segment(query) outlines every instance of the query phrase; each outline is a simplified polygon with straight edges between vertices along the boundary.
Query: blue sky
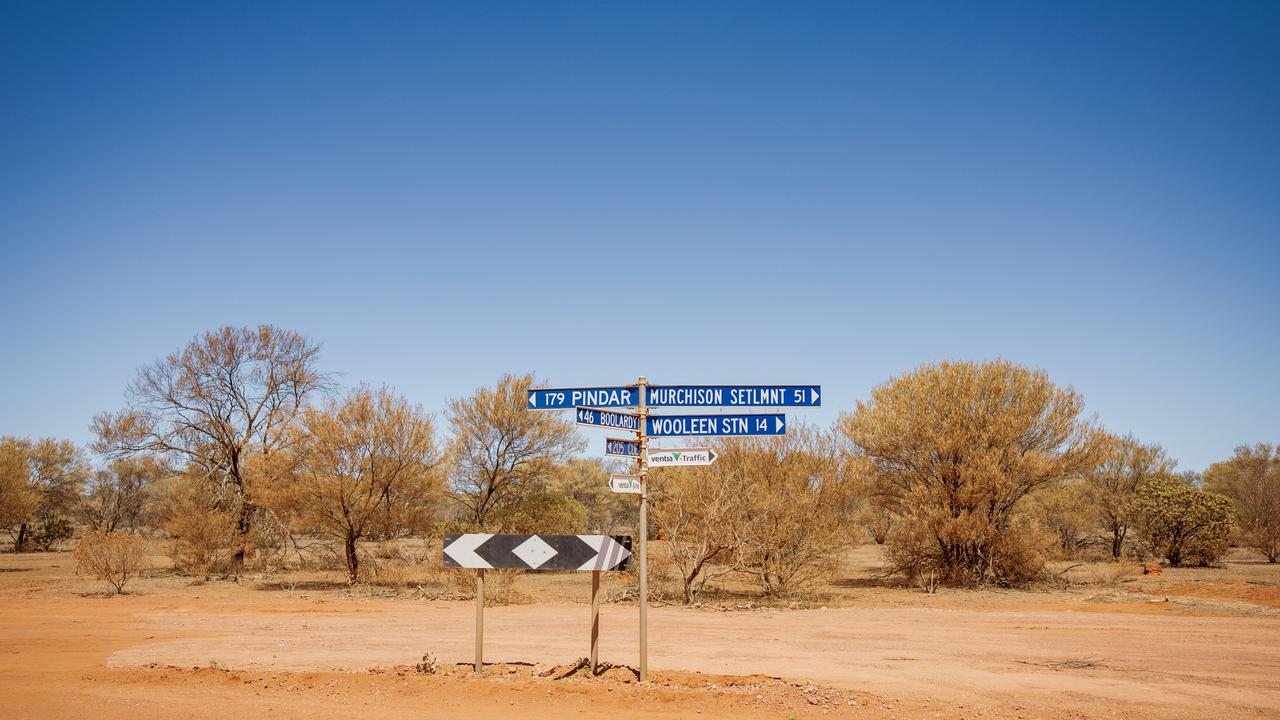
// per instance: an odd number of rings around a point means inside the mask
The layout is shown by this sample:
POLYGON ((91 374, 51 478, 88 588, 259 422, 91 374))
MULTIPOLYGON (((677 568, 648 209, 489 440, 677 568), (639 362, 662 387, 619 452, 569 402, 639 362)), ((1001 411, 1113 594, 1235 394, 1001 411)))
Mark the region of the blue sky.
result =
POLYGON ((9 1, 0 6, 0 298, 6 322, 0 360, 0 434, 87 438, 91 415, 123 404, 122 389, 138 367, 223 324, 277 323, 324 342, 324 364, 348 382, 388 383, 433 411, 508 371, 533 371, 557 385, 613 385, 644 374, 656 382, 821 383, 825 407, 793 416, 825 425, 880 383, 933 359, 1002 357, 1047 370, 1055 381, 1076 387, 1105 426, 1165 445, 1184 469, 1201 469, 1243 443, 1279 439, 1280 299, 1280 6, 1270 3, 885 4, 881 3, 324 3, 86 4, 9 1))

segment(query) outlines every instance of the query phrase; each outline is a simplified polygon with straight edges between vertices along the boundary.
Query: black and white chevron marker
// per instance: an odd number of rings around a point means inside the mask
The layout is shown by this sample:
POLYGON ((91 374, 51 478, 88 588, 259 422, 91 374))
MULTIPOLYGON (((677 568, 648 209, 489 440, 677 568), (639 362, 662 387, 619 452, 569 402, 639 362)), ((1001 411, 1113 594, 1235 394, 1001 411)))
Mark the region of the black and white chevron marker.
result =
POLYGON ((443 562, 446 567, 458 568, 591 571, 625 571, 631 563, 631 536, 583 535, 502 535, 476 533, 444 535, 443 562))

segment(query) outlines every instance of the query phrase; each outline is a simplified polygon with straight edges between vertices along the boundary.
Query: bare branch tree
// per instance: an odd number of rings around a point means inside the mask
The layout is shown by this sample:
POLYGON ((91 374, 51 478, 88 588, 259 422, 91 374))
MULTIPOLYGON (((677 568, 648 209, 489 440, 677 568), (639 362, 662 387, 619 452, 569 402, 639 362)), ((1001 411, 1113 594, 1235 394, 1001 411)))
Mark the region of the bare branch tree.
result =
POLYGON ((148 453, 172 460, 214 484, 228 504, 235 506, 239 547, 233 559, 234 571, 238 574, 250 549, 249 537, 256 507, 246 488, 245 466, 250 453, 268 454, 284 446, 288 428, 312 394, 330 389, 330 377, 317 369, 319 346, 296 332, 263 325, 256 328, 224 327, 193 339, 185 348, 141 369, 126 390, 129 406, 120 412, 98 414, 91 426, 97 437, 92 446, 95 451, 116 458, 148 453))

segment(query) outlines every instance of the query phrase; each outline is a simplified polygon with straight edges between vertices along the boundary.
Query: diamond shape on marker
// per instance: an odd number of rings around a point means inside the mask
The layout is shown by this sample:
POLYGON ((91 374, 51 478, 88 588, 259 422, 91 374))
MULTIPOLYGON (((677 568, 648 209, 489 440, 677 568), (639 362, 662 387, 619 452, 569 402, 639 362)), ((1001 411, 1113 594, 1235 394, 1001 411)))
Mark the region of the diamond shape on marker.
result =
POLYGON ((557 551, 535 534, 511 551, 534 570, 539 567, 557 554, 557 551))

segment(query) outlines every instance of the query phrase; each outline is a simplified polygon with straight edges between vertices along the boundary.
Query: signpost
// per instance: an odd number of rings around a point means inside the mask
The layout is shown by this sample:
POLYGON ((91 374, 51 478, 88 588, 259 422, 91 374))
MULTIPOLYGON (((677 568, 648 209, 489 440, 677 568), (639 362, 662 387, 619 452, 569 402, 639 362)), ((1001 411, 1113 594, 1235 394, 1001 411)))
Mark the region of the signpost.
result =
POLYGON ((638 440, 630 439, 607 438, 605 454, 608 455, 635 458, 640 456, 640 444, 638 440))
POLYGON ((712 465, 719 456, 712 448, 681 448, 679 449, 649 449, 647 457, 650 467, 693 466, 712 465))
POLYGON ((640 475, 615 475, 610 476, 610 487, 613 493, 640 494, 642 491, 642 487, 640 475))
POLYGON ((545 389, 532 389, 527 391, 527 408, 532 410, 571 409, 576 407, 615 408, 636 407, 639 403, 639 392, 635 387, 619 386, 617 387, 545 389))
POLYGON ((640 432, 642 426, 641 415, 588 408, 575 408, 575 414, 576 424, 636 432, 640 432))
MULTIPOLYGON (((647 387, 643 396, 644 404, 651 408, 658 407, 817 407, 821 405, 821 387, 815 385, 653 385, 647 387)), ((620 408, 639 407, 642 398, 638 385, 585 388, 540 388, 527 391, 527 409, 549 410, 579 407, 606 408, 620 408)))
MULTIPOLYGON (((640 658, 640 681, 648 680, 647 649, 648 584, 647 579, 647 472, 649 467, 711 465, 718 457, 712 448, 648 449, 650 437, 770 436, 786 434, 786 417, 781 413, 711 415, 650 415, 651 408, 737 408, 816 407, 821 405, 821 387, 817 385, 649 385, 646 377, 640 376, 634 385, 585 388, 529 389, 526 402, 529 410, 574 410, 577 425, 634 432, 637 439, 607 438, 606 455, 634 458, 635 474, 610 476, 611 491, 639 495, 638 543, 640 658), (616 408, 636 408, 637 412, 619 412, 616 408)), ((524 540, 492 540, 511 536, 461 536, 446 542, 446 566, 477 568, 478 586, 482 588, 484 570, 489 567, 513 567, 506 565, 450 564, 450 550, 472 563, 469 552, 487 562, 512 556, 525 567, 537 562, 536 569, 550 569, 547 563, 569 562, 553 538, 604 536, 519 536, 524 540), (543 559, 546 550, 529 538, 539 538, 556 552, 543 559)), ((592 668, 596 668, 596 650, 598 573, 593 573, 593 609, 592 668)), ((477 609, 477 668, 480 672, 480 613, 477 609)), ((630 543, 624 544, 629 557, 630 543)), ((606 551, 601 545, 597 555, 606 551)))
POLYGON ((675 385, 666 386, 652 385, 647 387, 646 404, 650 407, 815 407, 821 405, 821 387, 816 385, 675 385))
POLYGON ((474 533, 470 534, 446 534, 443 541, 443 564, 447 567, 476 569, 476 623, 474 668, 476 673, 483 673, 483 632, 484 576, 487 569, 498 569, 591 571, 592 575, 592 620, 590 660, 592 674, 598 669, 599 599, 600 572, 605 571, 620 571, 629 569, 632 545, 630 536, 578 535, 502 535, 474 533))
POLYGON ((781 414, 739 414, 735 415, 677 415, 648 417, 646 427, 646 436, 653 437, 696 436, 734 436, 779 435, 785 434, 785 416, 781 414))

